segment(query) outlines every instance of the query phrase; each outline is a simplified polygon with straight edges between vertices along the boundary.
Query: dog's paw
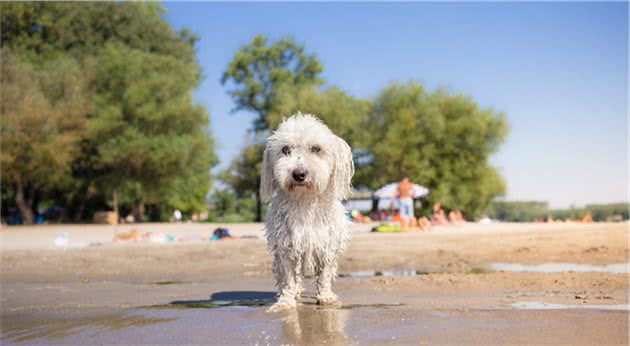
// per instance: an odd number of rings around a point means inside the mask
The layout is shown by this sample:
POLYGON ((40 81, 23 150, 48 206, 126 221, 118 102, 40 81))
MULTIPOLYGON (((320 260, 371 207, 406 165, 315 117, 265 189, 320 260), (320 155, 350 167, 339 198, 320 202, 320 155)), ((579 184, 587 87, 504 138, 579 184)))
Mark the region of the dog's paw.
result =
POLYGON ((303 288, 298 288, 296 292, 295 297, 296 301, 299 301, 301 299, 302 295, 302 294, 304 290, 303 288))
POLYGON ((342 305, 341 301, 336 295, 332 294, 331 295, 319 296, 317 298, 317 304, 322 306, 331 307, 341 307, 342 305))
POLYGON ((292 309, 296 308, 297 305, 295 300, 281 299, 279 301, 274 304, 269 308, 266 311, 270 313, 283 311, 292 309))

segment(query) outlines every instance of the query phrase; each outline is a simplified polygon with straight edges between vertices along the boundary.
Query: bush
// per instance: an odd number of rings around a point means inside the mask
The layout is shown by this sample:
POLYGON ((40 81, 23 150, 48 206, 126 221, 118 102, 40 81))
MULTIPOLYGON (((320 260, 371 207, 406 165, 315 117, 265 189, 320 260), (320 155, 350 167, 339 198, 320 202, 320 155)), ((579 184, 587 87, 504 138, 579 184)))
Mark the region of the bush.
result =
POLYGON ((549 209, 547 202, 542 202, 530 201, 526 202, 510 201, 495 201, 490 206, 488 212, 488 217, 501 221, 514 222, 531 222, 537 219, 545 219, 550 215, 554 220, 581 219, 586 215, 590 214, 594 221, 610 221, 614 219, 628 220, 629 216, 629 203, 594 204, 588 205, 582 208, 571 207, 568 209, 549 209))
POLYGON ((237 198, 235 193, 227 189, 215 191, 212 195, 211 201, 215 207, 209 210, 208 222, 234 223, 237 222, 254 222, 256 218, 256 202, 255 198, 237 198))

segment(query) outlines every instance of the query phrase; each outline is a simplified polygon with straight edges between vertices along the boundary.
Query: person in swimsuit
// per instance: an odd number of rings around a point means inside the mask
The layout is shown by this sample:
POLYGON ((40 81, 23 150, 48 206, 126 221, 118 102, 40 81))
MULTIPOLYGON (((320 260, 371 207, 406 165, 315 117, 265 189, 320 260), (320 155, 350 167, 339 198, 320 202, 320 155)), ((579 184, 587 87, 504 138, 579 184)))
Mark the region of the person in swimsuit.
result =
POLYGON ((399 199, 400 205, 400 209, 401 227, 406 228, 410 227, 412 222, 411 220, 415 220, 414 213, 413 203, 414 189, 413 184, 410 183, 408 177, 404 177, 398 184, 397 189, 397 196, 399 199))

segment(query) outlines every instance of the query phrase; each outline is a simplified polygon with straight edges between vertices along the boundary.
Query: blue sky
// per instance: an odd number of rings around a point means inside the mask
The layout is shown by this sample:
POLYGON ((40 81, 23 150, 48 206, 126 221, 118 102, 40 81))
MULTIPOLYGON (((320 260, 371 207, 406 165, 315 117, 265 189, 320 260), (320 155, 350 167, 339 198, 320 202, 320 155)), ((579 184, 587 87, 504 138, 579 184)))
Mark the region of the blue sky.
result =
POLYGON ((323 76, 330 85, 336 85, 357 97, 371 97, 390 82, 414 80, 433 88, 441 86, 470 95, 482 106, 491 107, 506 114, 511 130, 506 142, 491 160, 508 182, 507 200, 548 200, 553 208, 597 202, 628 201, 628 4, 623 2, 609 3, 488 2, 480 3, 236 3, 165 2, 165 18, 176 28, 187 26, 201 38, 197 46, 197 56, 204 72, 204 79, 194 97, 210 111, 212 132, 218 142, 219 168, 224 168, 243 146, 254 115, 246 112, 231 113, 233 103, 220 83, 220 76, 235 51, 259 32, 275 39, 288 34, 305 45, 308 52, 315 52, 324 66, 323 76))

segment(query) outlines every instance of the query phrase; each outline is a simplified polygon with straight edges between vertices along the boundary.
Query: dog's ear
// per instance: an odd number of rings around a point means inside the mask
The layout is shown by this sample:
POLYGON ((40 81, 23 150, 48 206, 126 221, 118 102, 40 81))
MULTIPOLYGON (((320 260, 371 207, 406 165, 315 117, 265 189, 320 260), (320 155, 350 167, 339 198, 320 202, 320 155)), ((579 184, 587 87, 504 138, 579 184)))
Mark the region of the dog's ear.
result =
POLYGON ((270 202, 271 198, 274 191, 274 184, 273 165, 271 161, 271 148, 267 145, 263 154, 263 159, 261 172, 260 189, 260 197, 263 202, 270 202))
POLYGON ((335 136, 334 152, 335 160, 333 176, 334 192, 340 200, 345 200, 350 196, 352 189, 351 179, 354 174, 354 167, 353 158, 350 146, 341 138, 337 136, 335 136))

